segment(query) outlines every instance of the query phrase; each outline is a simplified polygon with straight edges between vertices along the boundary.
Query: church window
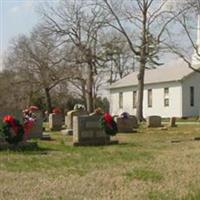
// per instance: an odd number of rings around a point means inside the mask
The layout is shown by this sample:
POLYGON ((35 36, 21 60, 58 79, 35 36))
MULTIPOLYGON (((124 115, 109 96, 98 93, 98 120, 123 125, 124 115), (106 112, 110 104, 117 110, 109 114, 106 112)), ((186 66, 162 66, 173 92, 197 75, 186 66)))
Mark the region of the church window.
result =
POLYGON ((169 107, 169 88, 164 88, 164 105, 165 107, 169 107))
POLYGON ((190 106, 192 106, 193 108, 194 104, 194 87, 192 85, 190 88, 190 106))
POLYGON ((148 107, 152 107, 152 89, 148 89, 148 107))
POLYGON ((137 91, 133 91, 133 108, 136 108, 137 98, 137 91))
POLYGON ((119 108, 123 108, 123 92, 120 92, 119 95, 119 108))

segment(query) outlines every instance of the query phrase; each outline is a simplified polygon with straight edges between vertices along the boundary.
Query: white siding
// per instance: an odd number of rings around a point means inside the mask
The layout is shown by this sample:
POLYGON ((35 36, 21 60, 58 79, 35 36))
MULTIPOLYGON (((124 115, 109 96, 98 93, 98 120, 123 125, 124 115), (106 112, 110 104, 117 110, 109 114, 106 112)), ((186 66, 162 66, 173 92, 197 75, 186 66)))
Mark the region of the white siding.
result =
MULTIPOLYGON (((152 115, 159 115, 163 117, 169 117, 173 116, 180 117, 182 116, 182 90, 181 83, 177 82, 169 82, 171 83, 154 84, 145 86, 144 91, 143 112, 145 117, 152 115), (164 107, 164 88, 165 88, 168 87, 169 89, 169 107, 164 107), (148 89, 152 89, 152 107, 148 109, 147 95, 147 91, 148 89)), ((127 112, 131 114, 136 114, 136 109, 133 109, 133 91, 137 89, 136 87, 126 87, 128 88, 124 88, 112 89, 110 92, 110 111, 112 115, 118 115, 122 113, 123 112, 127 112), (119 92, 123 92, 123 109, 119 109, 119 92)))
POLYGON ((193 73, 182 81, 182 85, 183 101, 183 116, 199 116, 200 106, 200 74, 198 73, 193 73), (190 87, 194 87, 194 106, 191 106, 190 103, 190 87))
POLYGON ((170 117, 174 116, 177 117, 181 117, 182 115, 182 97, 181 99, 182 93, 181 84, 177 82, 173 82, 169 83, 165 83, 153 85, 149 85, 145 86, 144 95, 143 108, 144 116, 157 115, 164 117, 170 117), (165 107, 164 104, 164 88, 169 88, 169 107, 165 107), (152 89, 152 107, 150 108, 148 107, 147 96, 147 91, 148 89, 152 89))
POLYGON ((110 113, 114 114, 112 115, 117 115, 123 113, 121 112, 126 112, 131 113, 130 108, 131 110, 133 106, 132 105, 132 88, 124 88, 122 89, 115 89, 111 91, 110 96, 110 113), (119 93, 122 92, 123 92, 123 107, 121 110, 119 107, 119 93))

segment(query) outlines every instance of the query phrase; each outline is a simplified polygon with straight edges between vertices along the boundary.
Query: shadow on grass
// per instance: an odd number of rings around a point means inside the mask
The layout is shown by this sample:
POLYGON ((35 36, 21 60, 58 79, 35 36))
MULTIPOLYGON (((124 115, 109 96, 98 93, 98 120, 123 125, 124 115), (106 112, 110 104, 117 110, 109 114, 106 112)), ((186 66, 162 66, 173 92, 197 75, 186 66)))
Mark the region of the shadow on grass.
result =
POLYGON ((44 147, 40 147, 37 142, 28 142, 28 143, 16 145, 10 144, 6 144, 0 145, 0 152, 7 151, 17 152, 21 153, 25 153, 32 154, 30 153, 37 154, 35 153, 43 154, 44 154, 44 155, 48 153, 48 151, 51 151, 52 149, 44 147))
POLYGON ((138 143, 128 142, 121 142, 117 145, 119 145, 119 147, 142 147, 143 145, 138 143))

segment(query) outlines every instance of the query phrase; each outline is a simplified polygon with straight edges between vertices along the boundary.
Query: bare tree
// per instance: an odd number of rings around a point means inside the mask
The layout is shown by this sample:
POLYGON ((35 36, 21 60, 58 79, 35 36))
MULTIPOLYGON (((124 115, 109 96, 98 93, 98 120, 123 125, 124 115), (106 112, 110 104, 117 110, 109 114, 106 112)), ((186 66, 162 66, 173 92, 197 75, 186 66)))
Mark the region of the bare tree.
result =
POLYGON ((49 112, 53 111, 52 110, 52 106, 51 97, 50 91, 58 85, 62 81, 69 77, 69 69, 67 70, 63 62, 63 55, 62 50, 58 48, 58 44, 56 38, 53 38, 47 35, 41 27, 36 27, 33 31, 29 37, 24 35, 19 37, 12 42, 12 46, 10 47, 9 52, 7 58, 7 64, 8 68, 12 68, 16 72, 19 74, 21 83, 27 84, 31 85, 35 87, 39 90, 43 89, 46 99, 47 107, 49 112))
POLYGON ((137 57, 139 65, 138 80, 138 87, 137 110, 137 116, 139 121, 143 121, 143 94, 144 84, 145 70, 148 66, 153 65, 154 67, 160 65, 158 55, 159 55, 167 26, 178 16, 184 11, 182 10, 176 13, 169 11, 165 11, 165 6, 168 0, 129 0, 125 1, 107 0, 99 0, 99 5, 107 12, 107 16, 109 16, 108 25, 119 31, 123 35, 127 42, 134 56, 137 57), (132 31, 129 30, 132 29, 132 31))
POLYGON ((188 67, 197 72, 200 72, 200 68, 196 65, 200 63, 200 0, 186 0, 176 5, 174 5, 174 8, 178 9, 186 7, 185 12, 182 12, 181 15, 180 15, 175 18, 176 22, 176 33, 172 32, 172 30, 168 30, 168 34, 169 38, 167 43, 166 44, 166 45, 171 51, 173 53, 179 57, 184 61, 187 63, 188 67), (181 33, 181 39, 180 41, 179 37, 181 33), (190 55, 193 54, 192 56, 190 55))
POLYGON ((105 62, 103 63, 104 67, 104 70, 105 74, 109 75, 109 77, 108 82, 111 84, 117 80, 122 78, 132 72, 135 71, 135 60, 136 60, 133 56, 124 38, 117 32, 111 31, 109 35, 107 32, 107 37, 103 40, 102 38, 102 43, 103 50, 102 48, 103 55, 105 62), (111 35, 110 37, 108 36, 111 35))
POLYGON ((52 33, 60 37, 62 41, 72 44, 76 50, 75 57, 76 55, 76 65, 82 65, 82 73, 84 76, 82 80, 85 79, 86 81, 86 91, 85 89, 87 109, 91 113, 94 109, 93 105, 93 101, 94 93, 93 89, 94 77, 97 73, 98 63, 98 59, 101 59, 98 55, 99 49, 99 42, 98 38, 103 26, 102 22, 104 17, 102 14, 102 9, 96 6, 89 7, 88 4, 90 2, 80 1, 74 1, 62 1, 58 8, 54 8, 50 7, 45 11, 43 11, 44 18, 45 16, 46 27, 50 33, 52 33))
POLYGON ((25 87, 19 87, 22 86, 18 84, 17 86, 14 81, 18 80, 16 73, 12 72, 13 71, 6 70, 4 69, 0 74, 0 90, 1 94, 0 99, 0 107, 2 112, 5 111, 11 111, 23 109, 28 99, 27 95, 24 95, 27 88, 25 87))

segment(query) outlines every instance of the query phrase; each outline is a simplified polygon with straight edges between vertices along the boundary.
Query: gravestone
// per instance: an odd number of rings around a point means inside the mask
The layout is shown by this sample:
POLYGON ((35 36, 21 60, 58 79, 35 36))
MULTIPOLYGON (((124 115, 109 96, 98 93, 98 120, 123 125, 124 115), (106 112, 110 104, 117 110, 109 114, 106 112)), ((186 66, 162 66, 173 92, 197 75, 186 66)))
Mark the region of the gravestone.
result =
POLYGON ((73 117, 76 116, 88 115, 88 112, 84 110, 80 109, 82 110, 73 110, 68 112, 67 115, 66 121, 67 129, 73 129, 73 117))
POLYGON ((30 130, 28 137, 28 139, 35 138, 42 138, 43 128, 43 119, 42 112, 38 111, 33 112, 34 116, 35 114, 36 120, 33 125, 33 126, 30 130))
POLYGON ((63 123, 62 118, 62 114, 58 113, 60 114, 55 113, 51 113, 49 116, 49 126, 50 130, 55 131, 60 131, 62 128, 63 123))
POLYGON ((150 116, 148 117, 147 118, 147 127, 162 127, 161 121, 161 117, 159 116, 150 116))
POLYGON ((88 112, 81 108, 81 109, 72 110, 68 112, 67 111, 67 116, 65 116, 65 126, 67 126, 67 129, 63 130, 62 129, 62 134, 65 135, 73 135, 73 117, 75 116, 79 116, 88 115, 88 112))
POLYGON ((64 124, 66 128, 68 124, 68 117, 69 116, 65 115, 65 123, 64 124))
POLYGON ((172 127, 176 127, 176 117, 172 117, 171 119, 170 117, 170 122, 169 126, 172 127))
POLYGON ((94 115, 90 116, 75 116, 73 119, 73 145, 75 146, 84 145, 104 145, 113 143, 117 143, 117 141, 111 141, 110 136, 106 135, 103 129, 101 128, 100 121, 101 116, 97 115, 94 115))
POLYGON ((117 120, 117 124, 118 130, 119 132, 126 133, 133 132, 134 127, 135 128, 138 128, 138 124, 137 119, 135 116, 130 116, 127 118, 117 117, 116 122, 117 120))

